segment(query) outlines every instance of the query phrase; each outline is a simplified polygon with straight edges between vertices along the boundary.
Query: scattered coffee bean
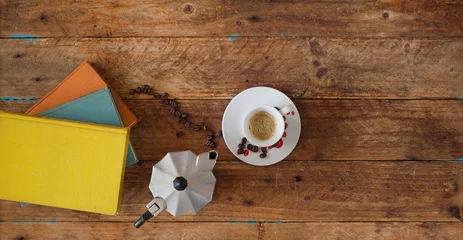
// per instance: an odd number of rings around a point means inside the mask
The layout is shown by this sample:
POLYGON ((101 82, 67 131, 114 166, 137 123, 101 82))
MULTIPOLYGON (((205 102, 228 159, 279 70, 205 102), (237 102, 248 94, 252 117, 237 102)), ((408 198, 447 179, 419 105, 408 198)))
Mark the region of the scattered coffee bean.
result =
POLYGON ((191 126, 191 122, 189 121, 187 121, 184 126, 185 128, 189 128, 191 126))
POLYGON ((213 131, 209 130, 205 133, 209 136, 214 136, 215 135, 213 131))
POLYGON ((197 125, 195 125, 194 127, 193 125, 193 130, 196 131, 200 131, 201 130, 201 126, 197 125))
POLYGON ((181 118, 186 119, 188 118, 188 114, 183 114, 182 113, 181 118))
POLYGON ((179 118, 180 118, 181 114, 181 112, 177 110, 175 113, 175 116, 179 118))
POLYGON ((256 153, 259 151, 259 147, 257 146, 253 146, 253 147, 252 151, 256 153))
POLYGON ((267 153, 267 148, 265 147, 261 147, 261 151, 264 153, 267 153))
POLYGON ((206 140, 205 142, 205 146, 208 146, 209 147, 211 143, 211 141, 210 140, 206 140))
POLYGON ((170 106, 177 107, 178 107, 178 103, 174 100, 171 100, 170 104, 172 105, 170 106))
POLYGON ((214 149, 216 147, 216 143, 211 141, 210 145, 208 146, 212 149, 214 149))
POLYGON ((180 118, 179 121, 181 124, 186 124, 187 120, 183 118, 180 118))
POLYGON ((148 88, 148 93, 149 95, 153 95, 154 93, 154 91, 151 87, 149 90, 148 88))
POLYGON ((262 153, 258 156, 260 156, 260 158, 266 158, 267 154, 266 156, 266 153, 262 153))
POLYGON ((246 137, 243 137, 241 141, 242 144, 246 144, 247 142, 247 141, 246 137))
POLYGON ((248 150, 252 151, 253 149, 253 145, 252 144, 248 144, 247 147, 248 150))
POLYGON ((238 148, 240 149, 244 149, 245 145, 244 147, 244 144, 240 144, 242 143, 238 144, 238 148))
POLYGON ((206 139, 211 140, 213 139, 213 136, 212 135, 208 135, 207 134, 206 139))
POLYGON ((223 134, 221 129, 220 132, 219 130, 216 134, 216 137, 221 137, 223 134))
POLYGON ((129 94, 131 95, 135 95, 136 93, 135 89, 130 89, 129 94))
POLYGON ((161 99, 161 95, 158 93, 154 93, 153 96, 154 94, 154 99, 158 100, 161 99))
POLYGON ((148 93, 148 89, 142 88, 142 93, 144 94, 148 93))
POLYGON ((240 155, 244 153, 244 150, 240 148, 240 149, 237 150, 237 154, 240 155))
POLYGON ((135 89, 136 93, 141 93, 142 91, 143 90, 139 87, 138 87, 135 89))
POLYGON ((204 131, 208 130, 207 129, 207 126, 206 125, 202 125, 201 129, 204 131))
POLYGON ((295 182, 300 182, 301 180, 302 179, 298 176, 294 177, 294 179, 295 182))
POLYGON ((177 138, 180 138, 184 135, 183 132, 179 131, 176 133, 177 138))
POLYGON ((150 88, 149 85, 146 84, 141 87, 144 89, 149 89, 150 88))
POLYGON ((165 93, 161 95, 161 99, 165 100, 166 99, 168 98, 169 94, 167 93, 165 93))
POLYGON ((175 108, 171 108, 170 110, 170 114, 175 115, 176 111, 176 109, 175 108))

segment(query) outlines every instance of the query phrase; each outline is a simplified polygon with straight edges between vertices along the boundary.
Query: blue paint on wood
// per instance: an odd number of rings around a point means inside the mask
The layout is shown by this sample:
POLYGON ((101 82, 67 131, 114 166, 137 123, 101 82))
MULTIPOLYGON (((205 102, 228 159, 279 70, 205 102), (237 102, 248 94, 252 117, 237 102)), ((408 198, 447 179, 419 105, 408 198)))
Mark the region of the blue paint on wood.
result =
POLYGON ((282 32, 280 35, 283 39, 285 36, 282 32))
POLYGON ((27 42, 33 42, 37 40, 37 37, 35 35, 25 34, 13 34, 8 37, 10 38, 17 39, 21 39, 27 42))
POLYGON ((463 161, 463 158, 460 158, 460 161, 463 161))
POLYGON ((20 206, 22 207, 26 207, 30 204, 25 202, 24 202, 20 202, 20 206))
POLYGON ((1 97, 0 100, 3 101, 14 101, 19 102, 24 101, 28 101, 32 103, 34 103, 38 101, 38 99, 34 99, 30 97, 23 98, 19 98, 8 96, 4 96, 6 97, 1 97))
POLYGON ((274 224, 285 224, 282 222, 274 222, 274 224))
POLYGON ((232 34, 230 38, 229 36, 229 41, 231 42, 235 42, 236 38, 237 37, 241 35, 239 34, 232 34))

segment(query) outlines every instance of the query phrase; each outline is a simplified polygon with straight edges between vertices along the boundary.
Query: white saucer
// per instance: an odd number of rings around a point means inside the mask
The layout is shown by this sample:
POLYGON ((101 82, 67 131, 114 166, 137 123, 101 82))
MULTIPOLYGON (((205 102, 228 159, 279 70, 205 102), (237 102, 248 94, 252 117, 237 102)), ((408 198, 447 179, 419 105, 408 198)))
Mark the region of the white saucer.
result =
POLYGON ((301 122, 299 113, 293 102, 283 93, 275 89, 267 87, 255 87, 246 90, 235 96, 228 105, 224 113, 222 123, 223 138, 231 152, 239 159, 249 164, 257 166, 266 166, 274 164, 286 158, 294 149, 299 139, 301 130, 301 122), (257 153, 249 151, 248 156, 241 155, 237 155, 238 145, 243 137, 242 122, 246 114, 250 109, 263 104, 281 108, 289 105, 293 105, 293 109, 294 115, 292 114, 285 116, 288 126, 286 130, 286 137, 282 137, 283 145, 279 148, 268 149, 267 158, 260 158, 261 150, 257 153))

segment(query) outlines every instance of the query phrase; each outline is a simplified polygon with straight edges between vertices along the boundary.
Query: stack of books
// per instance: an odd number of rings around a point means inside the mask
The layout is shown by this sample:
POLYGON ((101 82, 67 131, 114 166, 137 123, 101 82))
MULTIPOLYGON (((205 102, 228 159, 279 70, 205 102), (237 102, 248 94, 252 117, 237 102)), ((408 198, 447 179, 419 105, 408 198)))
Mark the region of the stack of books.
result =
POLYGON ((138 159, 129 139, 130 127, 137 123, 138 119, 88 62, 84 62, 73 72, 24 114, 0 112, 0 186, 0 199, 25 202, 105 214, 117 214, 119 207, 125 167, 136 163, 138 159))

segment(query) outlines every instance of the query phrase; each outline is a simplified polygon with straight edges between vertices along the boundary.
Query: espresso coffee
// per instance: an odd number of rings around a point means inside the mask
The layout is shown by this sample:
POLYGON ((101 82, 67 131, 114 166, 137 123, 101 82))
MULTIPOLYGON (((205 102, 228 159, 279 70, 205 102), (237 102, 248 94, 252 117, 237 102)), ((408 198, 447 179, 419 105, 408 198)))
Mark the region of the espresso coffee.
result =
POLYGON ((275 133, 276 127, 276 121, 274 117, 269 113, 264 111, 261 111, 256 113, 250 118, 249 123, 249 130, 251 133, 256 139, 264 141, 269 139, 272 138, 275 133))

